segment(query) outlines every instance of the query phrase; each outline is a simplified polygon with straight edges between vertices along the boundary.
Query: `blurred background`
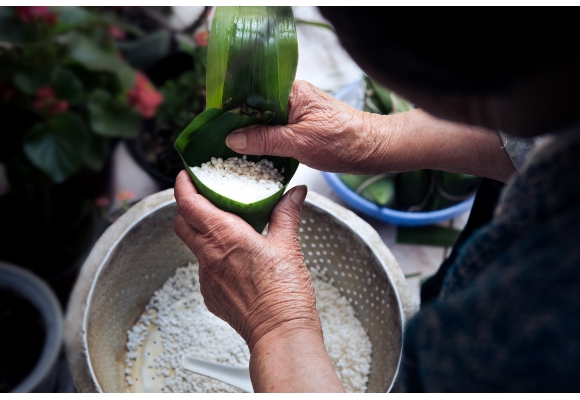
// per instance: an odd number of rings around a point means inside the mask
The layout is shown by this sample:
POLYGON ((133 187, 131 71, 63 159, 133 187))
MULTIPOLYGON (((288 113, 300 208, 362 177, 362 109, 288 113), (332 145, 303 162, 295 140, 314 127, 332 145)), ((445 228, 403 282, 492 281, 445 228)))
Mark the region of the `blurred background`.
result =
MULTIPOLYGON (((21 7, 0 7, 0 326, 12 328, 0 330, 0 392, 21 391, 70 392, 74 390, 62 348, 62 314, 79 271, 96 240, 123 212, 145 196, 171 187, 183 164, 173 146, 178 133, 205 108, 205 75, 212 7, 21 7), (47 347, 55 353, 48 357, 47 347)), ((398 109, 396 94, 387 105, 382 89, 374 87, 339 44, 334 33, 314 7, 295 7, 300 55, 297 76, 332 94, 352 84, 355 92, 360 89, 366 111, 388 114, 413 108, 410 103, 398 109)), ((467 219, 468 210, 438 225, 448 235, 441 241, 443 231, 411 233, 379 219, 369 217, 338 195, 321 173, 301 165, 290 186, 302 185, 356 211, 378 231, 407 275, 417 300, 420 281, 435 272, 467 219)), ((393 205, 395 184, 391 177, 341 178, 354 191, 380 206, 393 205)), ((477 184, 462 178, 463 189, 441 208, 469 199, 477 184)), ((434 185, 424 172, 417 174, 425 193, 434 185)), ((416 201, 428 204, 424 194, 416 201)))

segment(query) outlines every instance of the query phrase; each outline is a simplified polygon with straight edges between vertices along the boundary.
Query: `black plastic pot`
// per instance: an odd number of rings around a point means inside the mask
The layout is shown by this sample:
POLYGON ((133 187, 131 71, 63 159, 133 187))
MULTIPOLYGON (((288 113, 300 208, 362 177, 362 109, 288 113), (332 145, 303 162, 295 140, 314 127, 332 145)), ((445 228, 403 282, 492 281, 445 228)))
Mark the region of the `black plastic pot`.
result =
POLYGON ((63 316, 58 300, 48 285, 35 275, 20 267, 0 261, 0 297, 4 300, 0 302, 0 391, 21 392, 52 392, 58 384, 59 369, 57 363, 63 340, 63 316))

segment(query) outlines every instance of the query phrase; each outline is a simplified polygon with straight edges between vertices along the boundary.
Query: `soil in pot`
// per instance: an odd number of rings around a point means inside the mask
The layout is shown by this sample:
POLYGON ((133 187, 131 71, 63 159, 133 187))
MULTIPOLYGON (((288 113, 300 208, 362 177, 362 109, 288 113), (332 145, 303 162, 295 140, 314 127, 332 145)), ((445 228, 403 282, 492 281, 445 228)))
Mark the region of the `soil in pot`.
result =
POLYGON ((41 355, 45 339, 44 323, 41 314, 34 305, 11 290, 0 288, 0 392, 8 392, 15 388, 30 373, 37 363, 41 355))

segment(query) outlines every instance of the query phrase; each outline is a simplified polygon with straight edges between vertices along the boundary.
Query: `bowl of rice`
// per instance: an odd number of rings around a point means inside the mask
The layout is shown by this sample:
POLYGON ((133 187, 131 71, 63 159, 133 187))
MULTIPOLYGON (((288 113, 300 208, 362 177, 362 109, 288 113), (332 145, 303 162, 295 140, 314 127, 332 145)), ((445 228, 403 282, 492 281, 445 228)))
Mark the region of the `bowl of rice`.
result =
MULTIPOLYGON (((68 359, 77 390, 83 392, 234 392, 241 391, 222 382, 185 370, 181 364, 183 354, 231 366, 248 366, 249 352, 243 339, 226 323, 209 312, 205 307, 199 288, 197 259, 173 232, 173 221, 178 213, 172 189, 170 189, 145 198, 116 221, 97 242, 81 271, 70 300, 66 318, 65 341, 68 359)), ((375 231, 355 214, 315 193, 309 193, 302 211, 299 236, 306 262, 313 279, 326 347, 337 374, 348 392, 386 392, 392 389, 399 369, 404 323, 417 309, 396 260, 375 231)))

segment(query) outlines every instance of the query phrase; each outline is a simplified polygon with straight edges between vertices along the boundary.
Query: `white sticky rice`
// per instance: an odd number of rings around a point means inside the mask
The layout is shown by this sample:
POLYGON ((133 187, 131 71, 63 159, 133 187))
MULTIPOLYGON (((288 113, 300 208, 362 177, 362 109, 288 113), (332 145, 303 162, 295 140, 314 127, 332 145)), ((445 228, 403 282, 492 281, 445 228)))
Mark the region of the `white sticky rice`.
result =
MULTIPOLYGON (((147 368, 154 368, 155 375, 151 374, 149 379, 164 380, 163 392, 240 392, 236 388, 216 380, 187 371, 181 365, 182 355, 187 354, 210 361, 235 366, 248 366, 250 355, 245 342, 227 323, 211 314, 205 306, 199 289, 198 272, 198 263, 191 263, 187 266, 178 268, 175 273, 153 296, 146 307, 145 311, 132 329, 127 332, 128 337, 125 365, 126 380, 129 387, 135 383, 131 380, 133 364, 137 364, 139 348, 143 346, 152 325, 160 333, 162 348, 161 352, 147 368)), ((311 268, 310 270, 315 290, 318 309, 322 325, 325 345, 336 372, 347 392, 365 392, 370 368, 372 347, 368 336, 347 299, 342 296, 339 291, 325 275, 311 268)), ((142 380, 145 374, 138 373, 142 380)))
POLYGON ((231 157, 224 161, 222 158, 218 158, 212 157, 210 161, 201 165, 201 167, 192 167, 191 170, 202 183, 214 191, 226 197, 246 204, 255 202, 270 196, 280 190, 283 186, 284 181, 283 170, 279 171, 274 167, 273 162, 263 159, 256 163, 248 160, 245 155, 242 157, 231 157))

